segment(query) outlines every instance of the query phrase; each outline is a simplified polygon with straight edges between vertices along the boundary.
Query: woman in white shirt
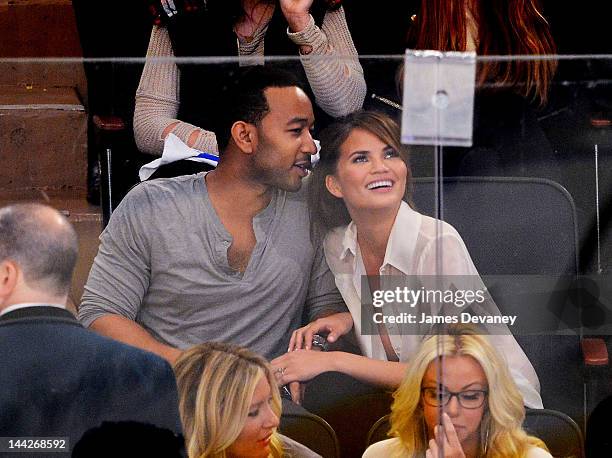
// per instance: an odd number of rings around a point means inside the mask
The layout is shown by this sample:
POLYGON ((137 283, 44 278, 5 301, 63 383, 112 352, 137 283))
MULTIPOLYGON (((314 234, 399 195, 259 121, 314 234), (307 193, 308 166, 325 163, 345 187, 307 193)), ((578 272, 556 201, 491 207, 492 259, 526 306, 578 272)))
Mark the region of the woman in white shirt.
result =
POLYGON ((426 340, 412 361, 405 377, 395 394, 390 419, 390 439, 375 443, 365 451, 363 458, 409 458, 416 457, 437 458, 442 447, 444 457, 463 458, 491 457, 552 458, 541 440, 527 434, 522 428, 525 412, 521 396, 509 373, 507 367, 485 336, 475 335, 472 329, 462 326, 449 329, 449 335, 434 336, 426 340))
MULTIPOLYGON (((419 328, 420 332, 402 333, 402 329, 383 324, 376 325, 374 335, 367 335, 362 328, 362 276, 367 274, 371 291, 379 290, 387 275, 426 278, 442 274, 469 278, 480 284, 478 273, 460 236, 454 228, 445 222, 420 214, 409 205, 410 170, 406 151, 399 142, 399 128, 391 119, 379 113, 360 111, 339 120, 321 134, 321 160, 313 171, 310 184, 311 221, 315 224, 313 237, 323 237, 326 258, 350 313, 340 313, 319 319, 293 333, 288 353, 272 361, 281 384, 307 381, 324 372, 331 371, 341 372, 367 383, 390 389, 398 388, 410 360, 418 350, 424 335, 436 331, 432 328, 419 328), (332 343, 340 336, 349 332, 354 327, 363 356, 341 352, 319 352, 311 350, 313 336, 318 333, 328 333, 327 340, 332 343)), ((530 362, 505 325, 501 327, 485 327, 485 332, 497 333, 491 340, 505 358, 527 406, 533 408, 542 408, 538 378, 530 362)), ((491 300, 479 305, 473 304, 471 314, 498 316, 500 312, 491 300)), ((431 316, 439 314, 439 310, 419 308, 420 304, 413 310, 419 317, 423 311, 431 316)), ((299 393, 293 389, 294 399, 299 400, 299 393)))

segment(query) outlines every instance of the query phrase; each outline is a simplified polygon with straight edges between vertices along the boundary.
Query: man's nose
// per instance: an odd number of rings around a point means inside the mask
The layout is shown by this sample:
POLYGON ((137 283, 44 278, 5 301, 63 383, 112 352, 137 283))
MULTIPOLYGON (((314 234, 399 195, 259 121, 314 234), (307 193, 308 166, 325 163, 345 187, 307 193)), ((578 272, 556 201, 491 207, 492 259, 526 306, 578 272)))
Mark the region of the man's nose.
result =
POLYGON ((308 131, 306 135, 306 137, 304 141, 304 152, 310 155, 315 155, 318 151, 318 145, 315 141, 310 131, 308 131))

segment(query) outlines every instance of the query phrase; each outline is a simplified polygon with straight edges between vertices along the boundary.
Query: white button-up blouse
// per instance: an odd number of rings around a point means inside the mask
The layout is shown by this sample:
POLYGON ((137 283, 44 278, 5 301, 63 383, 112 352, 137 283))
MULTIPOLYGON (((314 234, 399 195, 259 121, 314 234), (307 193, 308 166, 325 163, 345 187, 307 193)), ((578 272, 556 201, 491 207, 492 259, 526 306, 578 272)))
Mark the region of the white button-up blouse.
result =
MULTIPOLYGON (((402 202, 391 231, 383 263, 380 269, 380 275, 426 276, 439 274, 450 275, 477 276, 477 271, 461 237, 453 227, 447 223, 418 213, 407 204, 402 202)), ((357 338, 364 356, 386 361, 386 354, 379 335, 363 335, 361 331, 361 286, 362 276, 366 274, 357 239, 357 227, 352 221, 348 226, 336 228, 328 233, 324 242, 325 255, 329 266, 335 277, 336 284, 345 301, 353 319, 357 338)), ((527 407, 534 408, 543 408, 538 377, 526 355, 508 330, 506 335, 491 335, 487 337, 506 361, 527 407)), ((409 362, 411 357, 418 351, 423 335, 403 335, 387 325, 394 350, 402 362, 409 362)), ((499 314, 497 307, 493 303, 494 310, 487 310, 491 314, 499 314)))

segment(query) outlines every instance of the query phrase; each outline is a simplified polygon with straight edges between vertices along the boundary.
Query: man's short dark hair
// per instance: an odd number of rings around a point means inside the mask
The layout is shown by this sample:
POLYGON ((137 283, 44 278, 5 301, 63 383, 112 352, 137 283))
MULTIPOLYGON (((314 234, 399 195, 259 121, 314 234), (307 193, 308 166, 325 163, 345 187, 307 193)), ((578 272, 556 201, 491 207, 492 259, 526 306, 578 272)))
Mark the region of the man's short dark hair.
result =
POLYGON ((132 421, 121 421, 117 422, 104 422, 99 426, 86 431, 79 441, 74 446, 72 458, 98 458, 114 456, 160 456, 166 458, 180 458, 185 456, 183 435, 177 436, 170 430, 150 424, 132 421))
POLYGON ((10 259, 16 262, 23 272, 25 280, 30 286, 49 289, 51 293, 59 295, 67 294, 70 288, 71 280, 78 254, 78 242, 76 234, 69 222, 59 228, 49 224, 44 215, 50 210, 62 218, 61 214, 50 207, 39 204, 17 204, 0 209, 0 262, 10 259))
POLYGON ((256 124, 260 122, 270 110, 265 94, 265 90, 273 87, 278 88, 291 87, 295 86, 304 89, 301 82, 291 73, 278 68, 267 66, 257 66, 248 69, 243 72, 233 87, 229 89, 228 104, 224 108, 217 124, 217 128, 215 132, 220 152, 226 149, 231 137, 231 127, 235 122, 240 121, 256 124))

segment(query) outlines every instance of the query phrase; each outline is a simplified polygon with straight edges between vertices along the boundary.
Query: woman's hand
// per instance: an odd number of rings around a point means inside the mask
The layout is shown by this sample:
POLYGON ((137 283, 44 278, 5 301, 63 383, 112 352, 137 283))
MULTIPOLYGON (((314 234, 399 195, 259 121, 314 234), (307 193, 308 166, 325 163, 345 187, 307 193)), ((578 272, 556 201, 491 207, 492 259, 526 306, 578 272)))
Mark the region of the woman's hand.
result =
POLYGON ((448 414, 443 413, 442 418, 442 426, 438 425, 434 428, 435 439, 429 440, 429 447, 426 453, 426 458, 438 458, 441 449, 443 449, 443 458, 465 458, 465 455, 453 425, 448 414))
POLYGON ((285 354, 271 361, 272 367, 278 383, 281 386, 297 381, 302 382, 308 381, 320 374, 331 370, 330 364, 333 353, 329 353, 309 350, 296 350, 285 354))
POLYGON ((309 23, 310 19, 310 9, 314 0, 280 0, 280 5, 283 13, 288 23, 290 31, 295 33, 304 30, 309 23))
POLYGON ((310 350, 313 336, 318 333, 328 333, 326 338, 328 342, 333 343, 341 336, 347 333, 352 329, 353 324, 352 315, 348 312, 342 312, 320 318, 293 332, 288 349, 289 352, 299 349, 303 349, 310 350))

